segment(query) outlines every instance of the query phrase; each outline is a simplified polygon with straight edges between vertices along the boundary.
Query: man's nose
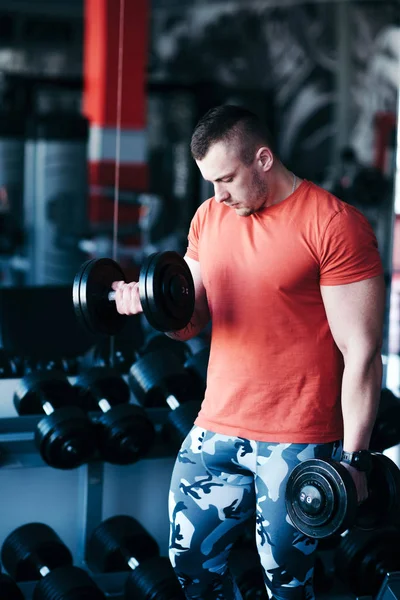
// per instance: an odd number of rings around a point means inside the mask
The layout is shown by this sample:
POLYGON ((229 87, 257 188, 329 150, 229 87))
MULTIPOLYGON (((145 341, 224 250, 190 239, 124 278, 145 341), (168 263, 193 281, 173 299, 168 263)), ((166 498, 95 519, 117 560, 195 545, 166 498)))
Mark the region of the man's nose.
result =
POLYGON ((225 190, 216 186, 215 187, 214 191, 215 193, 215 198, 216 202, 220 203, 226 201, 229 197, 229 193, 225 188, 225 190))

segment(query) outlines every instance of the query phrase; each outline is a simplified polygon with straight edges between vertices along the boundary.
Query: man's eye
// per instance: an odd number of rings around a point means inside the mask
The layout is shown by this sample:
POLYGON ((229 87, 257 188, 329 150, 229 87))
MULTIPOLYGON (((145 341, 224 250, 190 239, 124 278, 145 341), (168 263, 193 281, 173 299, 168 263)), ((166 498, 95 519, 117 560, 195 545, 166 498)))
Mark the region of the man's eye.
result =
POLYGON ((233 178, 233 177, 223 180, 227 183, 232 182, 233 178))

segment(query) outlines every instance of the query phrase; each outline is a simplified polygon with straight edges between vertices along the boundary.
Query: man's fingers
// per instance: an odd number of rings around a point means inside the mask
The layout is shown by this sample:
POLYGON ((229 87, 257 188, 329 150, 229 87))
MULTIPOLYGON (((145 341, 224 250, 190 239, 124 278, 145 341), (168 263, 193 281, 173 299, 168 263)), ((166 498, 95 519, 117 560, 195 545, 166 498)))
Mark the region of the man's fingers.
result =
POLYGON ((115 301, 117 310, 120 314, 129 315, 137 314, 143 311, 142 310, 139 294, 139 286, 138 282, 124 283, 126 282, 113 282, 112 287, 115 291, 115 301))

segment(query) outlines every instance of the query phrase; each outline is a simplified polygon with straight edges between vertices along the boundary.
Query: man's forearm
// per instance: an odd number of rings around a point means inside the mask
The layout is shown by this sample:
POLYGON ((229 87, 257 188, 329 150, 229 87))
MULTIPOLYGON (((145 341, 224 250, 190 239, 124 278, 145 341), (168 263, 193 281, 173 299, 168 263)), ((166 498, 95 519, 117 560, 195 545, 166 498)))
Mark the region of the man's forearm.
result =
POLYGON ((368 448, 379 405, 382 377, 382 363, 381 356, 378 352, 371 358, 361 358, 357 355, 345 357, 345 366, 342 385, 342 409, 344 425, 344 434, 343 449, 350 452, 368 448))

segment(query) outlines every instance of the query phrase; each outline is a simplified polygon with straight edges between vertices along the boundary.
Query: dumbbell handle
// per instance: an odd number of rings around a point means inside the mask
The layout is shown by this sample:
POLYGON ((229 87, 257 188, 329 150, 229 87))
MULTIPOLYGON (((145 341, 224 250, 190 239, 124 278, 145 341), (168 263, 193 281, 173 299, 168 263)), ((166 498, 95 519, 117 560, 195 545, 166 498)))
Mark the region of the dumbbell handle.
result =
POLYGON ((106 398, 101 398, 97 403, 102 412, 105 413, 112 409, 112 407, 109 402, 106 398))
POLYGON ((130 557, 127 563, 129 567, 133 570, 135 570, 140 564, 136 558, 132 557, 130 557))
MULTIPOLYGON (((105 414, 110 411, 114 407, 110 403, 108 399, 103 397, 96 402, 102 412, 105 414)), ((121 447, 124 446, 134 452, 138 452, 140 449, 137 445, 133 443, 131 438, 132 437, 128 436, 120 442, 121 447)), ((134 569, 129 562, 128 561, 129 566, 134 569)), ((130 561, 135 561, 135 559, 130 559, 130 561)), ((140 565, 138 562, 136 566, 140 565)))
MULTIPOLYGON (((110 291, 107 296, 109 301, 115 301, 116 293, 115 291, 110 291)), ((189 288, 185 287, 182 287, 182 292, 186 294, 187 296, 189 293, 189 288)))
POLYGON ((52 404, 48 401, 45 401, 42 405, 42 407, 47 416, 53 413, 55 409, 54 408, 52 404))
POLYGON ((180 406, 180 403, 177 398, 173 395, 168 395, 166 398, 166 402, 171 409, 172 410, 174 410, 180 406))

